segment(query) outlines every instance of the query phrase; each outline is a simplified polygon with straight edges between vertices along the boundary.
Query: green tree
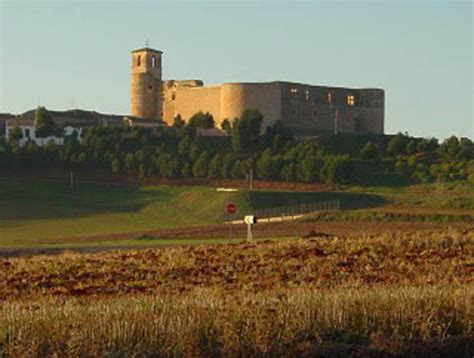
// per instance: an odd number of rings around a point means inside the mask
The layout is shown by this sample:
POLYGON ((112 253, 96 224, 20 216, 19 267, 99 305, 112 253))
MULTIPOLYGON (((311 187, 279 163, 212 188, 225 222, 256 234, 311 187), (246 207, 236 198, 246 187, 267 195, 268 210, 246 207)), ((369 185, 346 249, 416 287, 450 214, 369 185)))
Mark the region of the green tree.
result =
POLYGON ((403 154, 405 150, 405 148, 409 140, 409 137, 401 133, 399 133, 389 141, 387 148, 387 152, 388 154, 393 156, 401 154, 403 154))
POLYGON ((116 158, 112 160, 111 165, 111 170, 114 175, 119 175, 122 171, 121 163, 119 159, 117 158, 116 158))
POLYGON ((256 166, 257 176, 262 179, 275 179, 277 176, 276 168, 274 166, 273 155, 271 150, 267 148, 261 155, 257 161, 256 166))
POLYGON ((225 132, 230 135, 232 132, 232 127, 231 123, 228 119, 224 119, 221 124, 221 129, 225 132))
POLYGON ((225 156, 224 154, 221 170, 221 178, 226 179, 231 178, 231 173, 233 165, 233 158, 231 154, 226 154, 225 156))
POLYGON ((261 113, 257 110, 245 110, 240 118, 236 118, 234 121, 232 133, 232 142, 234 151, 239 152, 252 152, 256 149, 258 141, 260 136, 261 130, 261 126, 263 121, 263 117, 261 113))
POLYGON ((182 177, 185 178, 191 178, 192 176, 192 168, 190 164, 191 163, 186 162, 183 166, 180 172, 182 177))
POLYGON ((208 177, 208 178, 212 179, 216 179, 220 177, 221 175, 221 170, 223 163, 223 159, 222 155, 218 154, 216 154, 209 164, 208 177))
POLYGON ((16 144, 18 144, 23 137, 23 133, 20 127, 18 126, 16 126, 12 128, 9 133, 9 140, 16 144))
POLYGON ((209 152, 205 151, 198 157, 198 158, 194 164, 193 169, 193 173, 195 177, 200 178, 206 178, 208 174, 209 167, 209 163, 211 159, 211 156, 209 152))
POLYGON ((192 116, 189 120, 188 122, 188 126, 192 126, 198 128, 209 129, 214 127, 215 123, 212 115, 208 112, 204 113, 201 111, 192 116))
POLYGON ((35 133, 37 137, 42 138, 50 136, 57 135, 58 133, 58 128, 55 124, 49 111, 45 107, 41 107, 41 106, 36 109, 34 122, 35 126, 35 133))
POLYGON ((133 153, 129 153, 127 154, 126 154, 124 159, 125 161, 125 167, 128 174, 132 174, 136 173, 137 167, 136 169, 136 164, 135 157, 133 153))
POLYGON ((438 141, 436 138, 432 138, 428 139, 424 138, 418 142, 417 147, 417 151, 423 153, 432 153, 436 151, 439 146, 438 141))
POLYGON ((285 164, 282 168, 280 172, 280 178, 285 181, 292 182, 296 180, 295 169, 295 164, 294 162, 290 162, 290 163, 285 164))
POLYGON ((354 179, 355 169, 353 163, 347 155, 342 156, 338 156, 334 158, 330 163, 328 167, 327 178, 328 183, 339 183, 344 184, 353 183, 354 179))
POLYGON ((178 128, 183 128, 185 126, 185 122, 180 114, 179 114, 174 118, 173 127, 178 128))
POLYGON ((308 155, 301 161, 297 167, 296 177, 301 181, 308 182, 318 182, 320 179, 320 173, 324 165, 324 161, 318 156, 309 152, 308 155))
POLYGON ((406 154, 411 155, 416 153, 416 149, 417 149, 416 143, 414 139, 411 139, 406 145, 405 150, 406 154))
POLYGON ((375 159, 378 157, 380 149, 379 146, 371 141, 368 141, 361 150, 360 153, 360 157, 363 159, 375 159))

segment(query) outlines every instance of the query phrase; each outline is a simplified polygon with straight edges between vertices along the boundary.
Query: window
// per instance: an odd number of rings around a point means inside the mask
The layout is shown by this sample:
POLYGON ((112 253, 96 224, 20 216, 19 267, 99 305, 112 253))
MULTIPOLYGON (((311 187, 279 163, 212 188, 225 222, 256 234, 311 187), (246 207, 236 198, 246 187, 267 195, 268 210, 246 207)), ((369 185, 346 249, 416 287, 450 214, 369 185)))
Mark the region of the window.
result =
POLYGON ((353 95, 348 95, 347 98, 347 104, 350 106, 354 106, 355 104, 355 96, 353 95))
POLYGON ((327 94, 327 101, 328 103, 332 103, 332 94, 333 93, 329 92, 327 94))
POLYGON ((153 86, 151 85, 149 85, 148 88, 150 91, 153 90, 153 86))
POLYGON ((292 112, 293 115, 296 115, 297 113, 296 109, 293 109, 292 112))
POLYGON ((310 94, 309 90, 306 90, 305 95, 306 102, 307 101, 311 100, 310 99, 310 94))
POLYGON ((152 67, 156 67, 156 60, 155 56, 152 56, 151 59, 151 65, 152 67))
POLYGON ((290 89, 290 93, 298 93, 298 88, 297 88, 294 87, 290 89))
POLYGON ((171 94, 173 95, 171 97, 172 101, 174 101, 176 97, 175 94, 171 94))
POLYGON ((25 136, 24 134, 25 138, 30 138, 30 129, 25 129, 25 136))
POLYGON ((139 56, 141 55, 137 56, 137 66, 138 68, 141 64, 141 56, 139 56))
POLYGON ((313 118, 316 118, 317 116, 317 111, 315 110, 313 110, 312 114, 313 118))

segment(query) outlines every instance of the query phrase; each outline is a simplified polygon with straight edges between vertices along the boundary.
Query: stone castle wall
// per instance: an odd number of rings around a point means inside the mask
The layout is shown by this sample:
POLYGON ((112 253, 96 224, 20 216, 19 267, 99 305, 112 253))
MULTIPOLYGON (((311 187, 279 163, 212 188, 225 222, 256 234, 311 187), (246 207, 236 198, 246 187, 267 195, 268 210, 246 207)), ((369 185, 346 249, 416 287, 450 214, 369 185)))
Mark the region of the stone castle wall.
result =
POLYGON ((382 134, 384 130, 384 91, 379 89, 355 89, 318 86, 286 82, 252 83, 228 83, 218 86, 204 87, 201 81, 192 80, 190 81, 165 81, 163 89, 163 118, 168 124, 172 124, 176 115, 180 114, 186 120, 199 111, 212 113, 218 128, 224 119, 232 120, 240 116, 245 109, 258 109, 264 115, 264 126, 269 125, 280 119, 285 125, 294 131, 302 134, 320 131, 335 131, 336 127, 339 132, 368 132, 382 134), (349 96, 353 98, 349 105, 349 96))
POLYGON ((162 104, 160 97, 162 90, 161 52, 146 48, 144 49, 136 50, 132 52, 131 70, 131 114, 137 117, 156 120, 161 118, 162 104))
POLYGON ((162 52, 147 47, 132 51, 131 100, 132 116, 153 120, 163 120, 171 126, 178 114, 186 121, 199 111, 208 112, 213 115, 217 128, 226 119, 231 121, 241 116, 245 109, 258 109, 264 117, 263 128, 279 120, 296 133, 303 135, 310 135, 317 131, 364 132, 383 134, 384 128, 384 91, 380 89, 359 89, 323 86, 314 86, 300 83, 284 82, 248 83, 229 83, 213 86, 204 86, 202 80, 174 80, 162 81, 162 52))

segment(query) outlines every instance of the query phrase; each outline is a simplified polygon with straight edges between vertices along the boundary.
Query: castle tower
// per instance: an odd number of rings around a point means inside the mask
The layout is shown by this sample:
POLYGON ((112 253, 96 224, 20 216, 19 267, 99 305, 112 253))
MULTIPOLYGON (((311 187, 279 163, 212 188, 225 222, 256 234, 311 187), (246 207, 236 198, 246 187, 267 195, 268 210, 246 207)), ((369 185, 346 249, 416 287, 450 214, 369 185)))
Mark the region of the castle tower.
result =
POLYGON ((162 52, 146 47, 132 51, 131 84, 131 114, 134 116, 147 119, 161 120, 162 106, 161 94, 162 80, 162 52))

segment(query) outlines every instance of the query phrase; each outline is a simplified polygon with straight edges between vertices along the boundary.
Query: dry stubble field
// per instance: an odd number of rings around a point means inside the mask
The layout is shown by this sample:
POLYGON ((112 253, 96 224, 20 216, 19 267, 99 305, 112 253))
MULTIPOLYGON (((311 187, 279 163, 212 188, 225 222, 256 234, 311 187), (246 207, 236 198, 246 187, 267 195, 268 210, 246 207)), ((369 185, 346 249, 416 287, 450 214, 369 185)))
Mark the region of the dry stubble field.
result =
POLYGON ((0 354, 8 357, 41 356, 207 356, 347 356, 380 357, 391 356, 470 357, 473 353, 473 253, 474 233, 464 229, 440 230, 345 236, 317 236, 304 239, 273 242, 171 247, 92 254, 67 253, 62 255, 3 259, 0 280, 0 354))

